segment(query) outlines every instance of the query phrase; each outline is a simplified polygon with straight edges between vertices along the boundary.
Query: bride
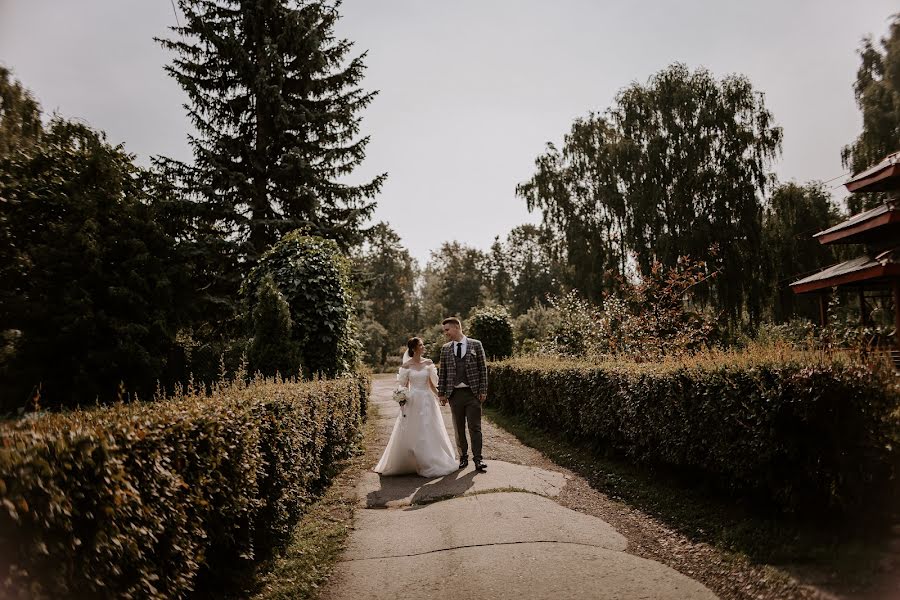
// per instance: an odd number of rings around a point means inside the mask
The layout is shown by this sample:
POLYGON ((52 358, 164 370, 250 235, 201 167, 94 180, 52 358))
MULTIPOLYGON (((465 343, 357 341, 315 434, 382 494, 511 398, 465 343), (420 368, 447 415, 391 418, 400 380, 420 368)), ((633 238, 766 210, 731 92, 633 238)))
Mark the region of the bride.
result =
POLYGON ((437 477, 449 474, 458 468, 454 450, 445 428, 436 395, 437 371, 431 360, 423 360, 425 349, 422 339, 415 337, 408 340, 408 351, 404 356, 405 363, 401 366, 398 376, 400 386, 408 388, 408 400, 404 410, 406 416, 398 415, 389 441, 381 458, 374 471, 383 475, 397 475, 415 473, 425 477, 437 477))

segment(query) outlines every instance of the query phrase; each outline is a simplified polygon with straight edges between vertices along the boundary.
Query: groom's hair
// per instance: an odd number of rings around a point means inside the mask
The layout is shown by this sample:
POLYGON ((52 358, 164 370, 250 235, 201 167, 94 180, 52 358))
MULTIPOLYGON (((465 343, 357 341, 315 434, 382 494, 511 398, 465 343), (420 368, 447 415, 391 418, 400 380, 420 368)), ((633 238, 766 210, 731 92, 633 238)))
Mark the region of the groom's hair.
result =
POLYGON ((458 327, 461 328, 461 320, 456 317, 447 317, 449 318, 445 318, 442 322, 442 325, 453 324, 454 324, 458 327))

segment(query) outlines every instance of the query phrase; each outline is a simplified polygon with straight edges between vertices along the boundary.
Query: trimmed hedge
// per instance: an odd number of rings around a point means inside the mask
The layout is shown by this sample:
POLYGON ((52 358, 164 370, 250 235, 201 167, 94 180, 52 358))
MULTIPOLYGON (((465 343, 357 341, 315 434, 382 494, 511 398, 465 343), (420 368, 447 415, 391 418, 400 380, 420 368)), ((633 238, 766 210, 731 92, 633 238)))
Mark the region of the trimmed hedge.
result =
POLYGON ((490 364, 490 402, 502 410, 518 414, 542 429, 563 433, 571 439, 621 453, 637 463, 662 465, 700 474, 723 490, 767 501, 788 510, 812 509, 818 512, 840 513, 877 502, 893 472, 892 437, 897 430, 896 414, 890 415, 898 406, 897 384, 877 375, 867 367, 838 359, 823 361, 805 355, 788 358, 724 355, 714 359, 685 362, 581 364, 555 359, 526 358, 490 364))
POLYGON ((208 397, 186 394, 164 401, 41 416, 3 426, 0 453, 0 596, 16 598, 104 598, 183 597, 201 582, 224 579, 255 556, 284 541, 303 509, 323 487, 335 462, 348 454, 360 435, 369 387, 367 376, 355 375, 339 379, 307 382, 257 382, 219 387, 208 397))

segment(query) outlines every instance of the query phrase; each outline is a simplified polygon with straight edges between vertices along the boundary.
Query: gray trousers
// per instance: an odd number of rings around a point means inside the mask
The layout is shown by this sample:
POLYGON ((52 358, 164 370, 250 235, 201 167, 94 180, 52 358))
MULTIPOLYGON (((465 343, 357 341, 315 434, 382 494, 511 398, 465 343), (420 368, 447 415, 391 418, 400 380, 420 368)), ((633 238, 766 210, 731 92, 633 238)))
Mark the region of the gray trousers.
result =
POLYGON ((481 404, 469 388, 456 388, 451 393, 449 401, 460 459, 468 458, 468 444, 465 431, 467 422, 471 441, 473 458, 476 462, 482 460, 482 440, 481 421, 482 409, 481 404))

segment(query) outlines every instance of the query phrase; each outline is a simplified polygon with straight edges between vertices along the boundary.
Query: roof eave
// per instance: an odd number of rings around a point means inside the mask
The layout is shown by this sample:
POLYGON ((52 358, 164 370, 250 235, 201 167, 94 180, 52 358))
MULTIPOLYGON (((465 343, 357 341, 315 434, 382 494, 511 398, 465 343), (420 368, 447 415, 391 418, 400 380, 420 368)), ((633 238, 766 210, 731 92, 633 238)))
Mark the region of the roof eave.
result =
POLYGON ((881 168, 871 169, 862 173, 846 182, 845 186, 849 192, 883 191, 881 184, 887 180, 894 178, 900 178, 900 164, 894 163, 890 163, 881 168))
POLYGON ((890 277, 900 277, 900 264, 890 263, 886 265, 877 265, 856 271, 805 283, 799 283, 791 284, 792 291, 797 294, 809 293, 846 285, 890 277))
POLYGON ((813 236, 819 240, 820 244, 830 244, 865 232, 875 228, 894 223, 900 223, 900 211, 892 210, 888 212, 883 213, 865 221, 856 224, 850 227, 836 231, 818 233, 813 236))

